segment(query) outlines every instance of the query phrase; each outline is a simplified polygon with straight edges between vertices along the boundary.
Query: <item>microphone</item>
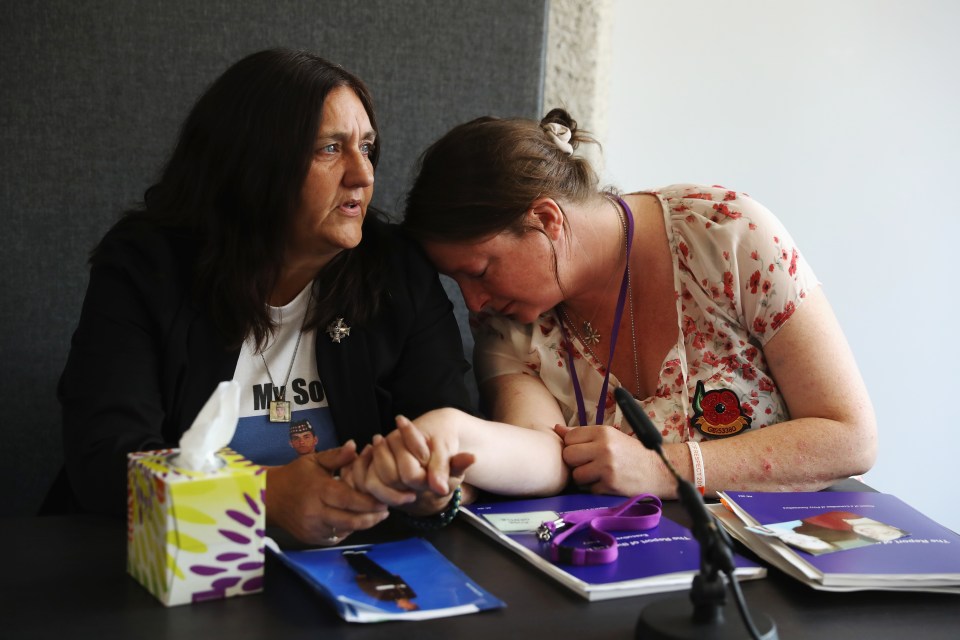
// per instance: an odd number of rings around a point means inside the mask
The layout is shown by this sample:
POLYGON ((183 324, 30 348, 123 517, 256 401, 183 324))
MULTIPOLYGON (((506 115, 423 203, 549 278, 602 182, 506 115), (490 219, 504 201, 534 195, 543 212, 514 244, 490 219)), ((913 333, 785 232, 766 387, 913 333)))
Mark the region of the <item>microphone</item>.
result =
MULTIPOLYGON (((678 492, 680 500, 688 512, 693 522, 692 530, 696 538, 701 545, 705 544, 704 536, 713 535, 710 530, 721 532, 716 535, 726 536, 726 532, 719 527, 707 510, 699 492, 692 484, 680 475, 663 453, 662 446, 663 439, 661 434, 633 397, 624 388, 616 388, 614 392, 615 398, 625 418, 640 441, 646 448, 656 452, 665 465, 678 482, 678 492)), ((721 569, 725 571, 734 569, 732 554, 726 554, 729 558, 729 562, 725 562, 721 569)))
POLYGON ((625 389, 619 387, 613 390, 615 398, 625 418, 638 438, 645 447, 658 453, 674 476, 680 481, 681 477, 663 455, 662 448, 663 439, 661 433, 653 424, 637 402, 625 389))
POLYGON ((674 597, 647 605, 641 613, 635 632, 635 638, 702 638, 708 632, 710 638, 743 638, 746 634, 755 639, 774 640, 778 638, 775 624, 770 617, 762 613, 758 615, 759 629, 748 611, 739 586, 734 577, 735 564, 732 549, 732 540, 706 508, 702 496, 692 483, 680 475, 663 453, 663 437, 635 399, 624 388, 615 388, 614 396, 626 420, 643 445, 657 454, 676 480, 679 499, 693 522, 691 530, 701 549, 700 572, 694 579, 688 599, 674 597), (736 600, 741 617, 727 621, 724 615, 727 606, 723 581, 720 571, 726 575, 736 600), (689 611, 691 601, 693 605, 692 616, 689 611))

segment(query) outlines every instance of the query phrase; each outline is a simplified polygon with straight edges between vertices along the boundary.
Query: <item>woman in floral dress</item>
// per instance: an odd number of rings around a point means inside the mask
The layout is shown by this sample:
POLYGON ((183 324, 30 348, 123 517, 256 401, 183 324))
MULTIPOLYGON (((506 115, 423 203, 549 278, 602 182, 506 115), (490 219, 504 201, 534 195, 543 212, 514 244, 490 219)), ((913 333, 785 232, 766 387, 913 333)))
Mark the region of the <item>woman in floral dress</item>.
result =
MULTIPOLYGON (((404 227, 422 246, 437 269, 456 280, 471 311, 476 342, 474 361, 484 411, 490 419, 542 434, 539 442, 503 442, 503 431, 487 432, 473 423, 422 424, 399 431, 368 456, 368 486, 401 488, 420 468, 444 470, 444 457, 495 437, 503 450, 537 445, 529 466, 498 470, 519 482, 536 473, 555 474, 555 487, 570 480, 583 489, 601 493, 676 495, 676 482, 659 459, 636 439, 613 398, 613 388, 622 387, 635 397, 664 437, 664 452, 675 468, 705 493, 720 490, 818 490, 873 466, 877 449, 876 423, 870 399, 844 335, 812 270, 782 224, 765 207, 744 193, 723 187, 683 184, 625 194, 600 189, 593 169, 574 149, 591 140, 563 110, 555 109, 542 120, 481 118, 458 126, 427 149, 408 199, 404 227), (539 467, 538 463, 559 455, 564 465, 539 467)), ((498 462, 478 456, 465 482, 477 475, 498 462)))

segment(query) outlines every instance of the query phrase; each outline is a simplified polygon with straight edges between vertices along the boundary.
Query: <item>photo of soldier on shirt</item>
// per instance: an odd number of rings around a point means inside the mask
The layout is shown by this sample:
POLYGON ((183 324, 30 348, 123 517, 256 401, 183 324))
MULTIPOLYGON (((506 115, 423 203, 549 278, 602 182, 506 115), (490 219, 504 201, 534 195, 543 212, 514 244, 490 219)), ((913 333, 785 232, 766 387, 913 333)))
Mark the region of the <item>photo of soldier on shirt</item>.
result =
POLYGON ((291 424, 289 431, 289 436, 290 446, 301 456, 316 452, 316 447, 318 443, 318 438, 311 424, 306 420, 302 420, 291 424))

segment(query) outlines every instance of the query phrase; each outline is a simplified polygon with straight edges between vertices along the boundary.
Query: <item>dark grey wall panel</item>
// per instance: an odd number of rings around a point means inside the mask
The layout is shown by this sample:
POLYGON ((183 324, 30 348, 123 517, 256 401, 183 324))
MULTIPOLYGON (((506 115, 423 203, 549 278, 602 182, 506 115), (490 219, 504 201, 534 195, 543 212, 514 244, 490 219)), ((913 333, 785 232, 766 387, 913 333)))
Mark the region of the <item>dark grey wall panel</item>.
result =
POLYGON ((92 0, 65 1, 5 2, 0 21, 0 270, 4 278, 0 322, 0 434, 0 516, 34 512, 62 459, 55 385, 65 359, 87 279, 86 254, 123 209, 138 201, 154 179, 194 98, 231 63, 256 50, 276 46, 309 49, 343 65, 363 78, 373 91, 382 130, 383 154, 377 177, 375 203, 389 211, 398 211, 416 156, 432 140, 457 122, 483 114, 536 116, 541 108, 547 0, 486 0, 447 2, 404 0, 355 1, 226 0, 92 0))

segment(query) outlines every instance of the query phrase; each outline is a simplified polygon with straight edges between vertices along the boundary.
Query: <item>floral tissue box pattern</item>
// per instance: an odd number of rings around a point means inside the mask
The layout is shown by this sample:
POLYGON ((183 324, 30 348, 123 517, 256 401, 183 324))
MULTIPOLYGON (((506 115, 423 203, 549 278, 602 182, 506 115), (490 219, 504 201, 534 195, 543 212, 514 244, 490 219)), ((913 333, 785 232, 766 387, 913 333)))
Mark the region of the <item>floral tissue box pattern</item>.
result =
POLYGON ((215 472, 199 472, 176 467, 174 463, 178 449, 128 454, 128 572, 164 604, 170 606, 260 592, 263 582, 265 519, 264 495, 266 470, 225 447, 217 454, 224 464, 215 472))

